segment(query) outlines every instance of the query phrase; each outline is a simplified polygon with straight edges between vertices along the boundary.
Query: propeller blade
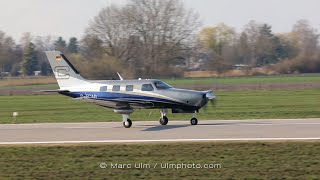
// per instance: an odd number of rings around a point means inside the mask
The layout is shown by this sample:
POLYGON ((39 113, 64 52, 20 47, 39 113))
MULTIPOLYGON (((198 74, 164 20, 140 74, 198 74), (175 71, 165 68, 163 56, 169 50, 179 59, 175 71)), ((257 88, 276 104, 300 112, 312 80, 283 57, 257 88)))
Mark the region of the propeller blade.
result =
POLYGON ((212 100, 216 98, 216 97, 211 90, 210 92, 208 92, 206 93, 206 97, 208 100, 212 100))

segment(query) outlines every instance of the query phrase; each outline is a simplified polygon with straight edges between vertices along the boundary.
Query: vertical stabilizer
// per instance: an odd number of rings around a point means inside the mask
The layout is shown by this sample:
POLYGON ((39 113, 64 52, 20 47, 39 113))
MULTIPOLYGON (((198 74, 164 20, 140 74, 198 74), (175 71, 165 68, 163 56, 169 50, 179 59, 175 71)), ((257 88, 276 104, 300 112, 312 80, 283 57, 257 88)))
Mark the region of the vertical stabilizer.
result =
POLYGON ((59 51, 45 51, 46 55, 48 59, 53 72, 60 88, 61 89, 67 89, 68 87, 79 86, 84 84, 88 82, 80 76, 79 72, 75 69, 75 68, 63 54, 59 51))

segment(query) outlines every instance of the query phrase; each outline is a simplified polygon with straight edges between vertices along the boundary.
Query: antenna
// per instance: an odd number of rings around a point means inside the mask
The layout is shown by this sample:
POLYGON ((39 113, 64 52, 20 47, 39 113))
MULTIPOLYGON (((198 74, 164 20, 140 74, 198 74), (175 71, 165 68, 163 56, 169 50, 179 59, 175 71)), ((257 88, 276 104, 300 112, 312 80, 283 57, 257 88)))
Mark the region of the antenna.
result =
POLYGON ((122 76, 117 72, 118 75, 121 81, 123 80, 122 76))

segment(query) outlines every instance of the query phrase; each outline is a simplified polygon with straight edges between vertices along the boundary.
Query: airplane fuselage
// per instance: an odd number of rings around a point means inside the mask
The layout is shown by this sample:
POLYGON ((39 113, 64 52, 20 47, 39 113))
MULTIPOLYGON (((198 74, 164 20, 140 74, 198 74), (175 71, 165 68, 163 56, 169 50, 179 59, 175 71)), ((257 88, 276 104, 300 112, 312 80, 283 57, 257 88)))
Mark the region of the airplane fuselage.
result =
POLYGON ((173 112, 192 112, 197 111, 207 103, 206 98, 206 93, 208 92, 181 89, 177 89, 170 86, 160 80, 152 79, 146 80, 117 80, 95 81, 89 81, 90 84, 69 88, 69 92, 60 92, 60 94, 93 102, 98 105, 116 109, 122 109, 131 107, 137 109, 143 108, 152 109, 168 108, 173 109, 173 112))

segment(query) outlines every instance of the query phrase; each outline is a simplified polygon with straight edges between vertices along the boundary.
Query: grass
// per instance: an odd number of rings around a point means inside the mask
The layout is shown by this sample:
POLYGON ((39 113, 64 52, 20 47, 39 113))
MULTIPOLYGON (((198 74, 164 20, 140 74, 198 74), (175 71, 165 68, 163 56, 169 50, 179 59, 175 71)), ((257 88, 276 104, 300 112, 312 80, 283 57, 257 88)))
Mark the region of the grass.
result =
MULTIPOLYGON (((185 85, 218 84, 252 84, 275 83, 295 83, 316 82, 320 82, 320 74, 301 74, 299 75, 285 75, 263 76, 239 77, 229 77, 207 78, 194 78, 168 79, 164 79, 164 81, 174 86, 185 85)), ((33 89, 37 88, 50 89, 57 89, 58 87, 54 78, 50 76, 51 77, 28 78, 18 79, 20 78, 12 79, 8 79, 0 80, 0 89, 7 89, 11 88, 16 89, 28 89, 33 88, 33 89)))
POLYGON ((222 142, 217 143, 212 142, 208 143, 170 143, 126 144, 86 145, 44 146, 0 146, 0 179, 102 179, 106 178, 111 179, 221 179, 320 179, 319 171, 320 167, 319 155, 320 149, 320 142, 245 142, 241 143, 231 142, 228 143, 222 142), (173 164, 177 163, 214 164, 220 164, 222 168, 210 169, 189 169, 185 168, 179 169, 167 169, 161 168, 161 163, 169 163, 173 164), (133 168, 118 169, 110 167, 110 163, 116 163, 131 164, 133 168), (151 168, 134 168, 135 163, 149 164, 151 168), (99 163, 105 163, 109 166, 104 169, 99 167, 99 163), (152 167, 157 163, 156 169, 152 167))
POLYGON ((0 79, 0 88, 9 87, 26 86, 30 85, 47 84, 51 84, 56 83, 56 81, 53 76, 42 76, 40 77, 34 76, 32 77, 14 77, 10 78, 0 79))
MULTIPOLYGON (((204 119, 250 119, 273 118, 311 118, 320 117, 320 90, 315 89, 311 90, 279 90, 273 91, 269 90, 261 91, 220 91, 216 92, 218 99, 216 106, 209 104, 206 109, 202 109, 198 117, 199 120, 204 119)), ((98 106, 77 100, 72 99, 61 95, 35 95, 31 96, 0 96, 0 123, 13 123, 12 112, 19 112, 18 123, 51 122, 75 122, 98 121, 121 121, 121 115, 114 113, 112 109, 103 108, 98 106)), ((158 110, 136 110, 131 117, 132 120, 158 120, 160 114, 158 110)), ((170 120, 190 120, 191 114, 170 114, 168 115, 170 120)))
POLYGON ((2 89, 37 89, 37 90, 41 89, 45 90, 46 89, 59 89, 59 88, 58 84, 54 83, 56 84, 41 84, 25 85, 10 86, 4 87, 0 87, 0 91, 2 89))
POLYGON ((302 74, 300 75, 283 75, 265 76, 261 76, 239 77, 229 77, 207 78, 195 78, 173 79, 169 79, 165 81, 168 83, 174 85, 180 85, 201 84, 253 84, 274 83, 293 83, 314 82, 320 82, 320 74, 302 74))

